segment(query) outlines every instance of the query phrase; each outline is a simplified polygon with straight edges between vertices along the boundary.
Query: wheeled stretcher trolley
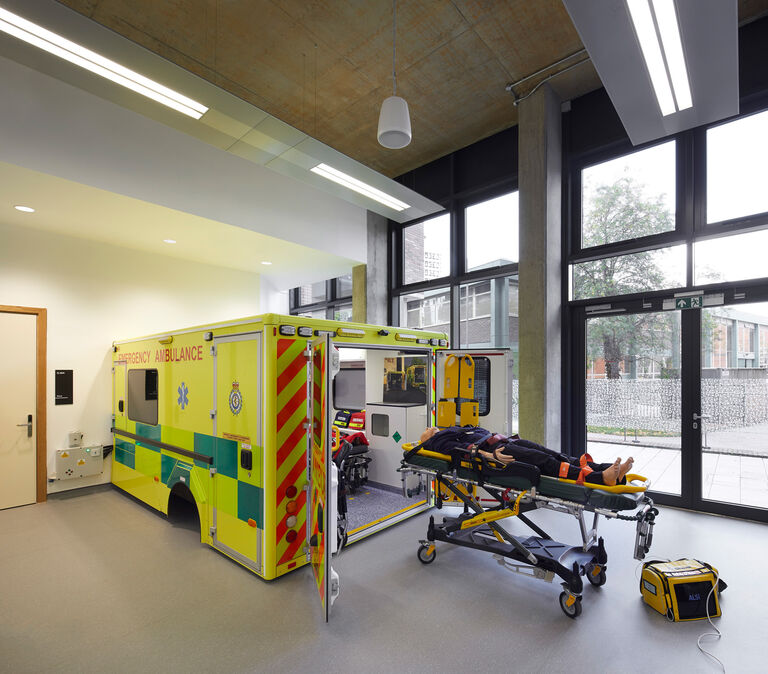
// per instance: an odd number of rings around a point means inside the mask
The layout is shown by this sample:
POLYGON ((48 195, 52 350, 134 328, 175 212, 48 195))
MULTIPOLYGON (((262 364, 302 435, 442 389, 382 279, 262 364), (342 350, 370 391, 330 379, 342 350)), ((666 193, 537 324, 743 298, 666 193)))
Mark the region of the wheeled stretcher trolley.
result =
POLYGON ((436 483, 436 506, 441 509, 446 494, 463 505, 463 511, 459 516, 444 517, 440 523, 430 516, 426 539, 420 541, 417 556, 424 565, 433 562, 437 555, 436 541, 490 552, 509 570, 549 582, 556 576, 561 579, 560 607, 568 617, 575 618, 582 612, 583 575, 594 587, 606 583, 607 555, 603 540, 597 533, 599 516, 636 522, 635 559, 643 559, 650 548, 654 523, 658 512, 646 492, 649 482, 640 475, 627 475, 627 484, 614 487, 580 485, 573 481, 542 476, 535 467, 517 462, 496 471, 478 457, 459 460, 453 456, 406 445, 401 470, 417 472, 436 483), (555 540, 525 515, 539 507, 573 515, 579 523, 582 541, 577 545, 569 545, 555 540), (534 533, 529 536, 515 536, 500 525, 501 519, 516 517, 534 533), (484 492, 484 500, 492 502, 490 506, 481 506, 478 491, 484 492), (590 512, 592 516, 591 526, 587 526, 585 519, 590 512), (633 515, 621 514, 633 510, 633 515))

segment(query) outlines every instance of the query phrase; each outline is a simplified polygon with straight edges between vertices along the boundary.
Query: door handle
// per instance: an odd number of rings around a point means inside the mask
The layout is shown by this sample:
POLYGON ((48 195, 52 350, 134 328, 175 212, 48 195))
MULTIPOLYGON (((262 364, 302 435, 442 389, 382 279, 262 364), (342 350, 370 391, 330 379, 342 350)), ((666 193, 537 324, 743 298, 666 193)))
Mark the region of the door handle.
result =
POLYGON ((712 418, 712 415, 706 414, 700 415, 694 412, 693 415, 693 419, 694 421, 699 420, 707 420, 712 418))
POLYGON ((18 427, 27 427, 27 437, 30 438, 32 437, 33 427, 32 414, 28 414, 28 421, 25 423, 15 425, 18 427))

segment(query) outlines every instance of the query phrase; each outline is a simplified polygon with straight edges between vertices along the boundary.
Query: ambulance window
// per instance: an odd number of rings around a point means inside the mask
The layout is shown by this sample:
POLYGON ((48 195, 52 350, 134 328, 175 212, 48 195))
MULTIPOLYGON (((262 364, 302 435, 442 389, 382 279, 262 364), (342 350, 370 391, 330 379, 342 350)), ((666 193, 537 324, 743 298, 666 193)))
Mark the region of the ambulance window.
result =
POLYGON ((371 433, 376 436, 387 437, 389 436, 389 416, 385 414, 374 414, 371 415, 371 433))
POLYGON ((150 425, 158 425, 158 369, 130 369, 128 373, 127 383, 128 387, 128 416, 130 420, 150 425))
POLYGON ((365 406, 365 368, 348 368, 343 366, 336 375, 333 381, 333 408, 339 410, 362 410, 365 406))
POLYGON ((388 357, 384 359, 383 395, 381 400, 386 403, 405 404, 426 404, 427 396, 427 356, 406 356, 401 353, 396 357, 388 357))

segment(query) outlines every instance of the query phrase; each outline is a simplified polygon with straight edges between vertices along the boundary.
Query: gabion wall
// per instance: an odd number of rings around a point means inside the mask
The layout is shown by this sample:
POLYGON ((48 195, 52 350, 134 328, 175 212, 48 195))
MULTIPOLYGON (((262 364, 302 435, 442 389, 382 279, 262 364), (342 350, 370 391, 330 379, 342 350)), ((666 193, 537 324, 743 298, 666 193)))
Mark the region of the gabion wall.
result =
MULTIPOLYGON (((679 433, 681 426, 681 381, 677 379, 625 380, 595 379, 586 381, 586 416, 588 425, 593 426, 679 433)), ((736 429, 768 422, 768 379, 721 380, 717 379, 703 379, 701 383, 702 389, 702 413, 712 417, 706 421, 706 430, 736 429)))

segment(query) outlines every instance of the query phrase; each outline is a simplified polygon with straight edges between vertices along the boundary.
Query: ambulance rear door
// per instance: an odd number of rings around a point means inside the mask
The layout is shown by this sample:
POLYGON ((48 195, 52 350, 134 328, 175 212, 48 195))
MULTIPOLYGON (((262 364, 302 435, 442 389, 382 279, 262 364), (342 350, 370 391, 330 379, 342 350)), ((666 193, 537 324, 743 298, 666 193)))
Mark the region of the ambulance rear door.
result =
POLYGON ((514 382, 512 353, 507 349, 467 349, 463 350, 439 350, 435 352, 435 371, 436 375, 435 406, 438 426, 463 425, 461 413, 462 403, 474 400, 478 405, 478 425, 496 433, 511 434, 517 431, 513 403, 514 382), (443 409, 449 411, 443 420, 454 419, 454 423, 439 423, 440 401, 447 401, 448 405, 443 409), (454 409, 451 403, 455 404, 455 415, 450 414, 454 409))
POLYGON ((331 565, 331 557, 336 547, 337 527, 336 517, 337 477, 331 454, 331 353, 332 346, 327 334, 309 342, 311 349, 311 361, 308 382, 308 399, 311 424, 308 434, 308 448, 310 479, 310 507, 307 522, 307 533, 311 566, 326 621, 329 619, 331 608, 339 593, 339 577, 331 565))

